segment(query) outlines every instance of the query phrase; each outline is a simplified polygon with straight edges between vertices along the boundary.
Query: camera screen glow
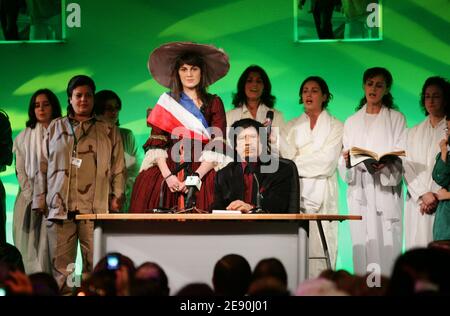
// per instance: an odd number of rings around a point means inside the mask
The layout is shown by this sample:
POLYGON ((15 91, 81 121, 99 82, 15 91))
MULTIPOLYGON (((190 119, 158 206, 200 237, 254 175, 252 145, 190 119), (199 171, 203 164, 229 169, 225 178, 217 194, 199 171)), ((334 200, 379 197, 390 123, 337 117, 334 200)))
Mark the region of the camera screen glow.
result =
POLYGON ((108 260, 108 267, 109 269, 113 268, 117 268, 117 267, 119 263, 119 261, 117 257, 109 257, 108 260))

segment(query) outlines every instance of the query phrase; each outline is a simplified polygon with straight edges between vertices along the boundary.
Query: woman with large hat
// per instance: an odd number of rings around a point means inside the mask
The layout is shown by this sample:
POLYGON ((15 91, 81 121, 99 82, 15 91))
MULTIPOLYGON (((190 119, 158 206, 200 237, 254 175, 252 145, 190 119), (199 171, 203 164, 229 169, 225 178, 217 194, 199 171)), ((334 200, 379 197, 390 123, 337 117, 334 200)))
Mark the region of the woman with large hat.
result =
POLYGON ((210 45, 197 44, 189 42, 176 42, 162 45, 151 53, 148 65, 151 74, 156 81, 171 90, 161 96, 147 119, 152 128, 151 134, 144 146, 146 154, 132 191, 130 212, 144 212, 162 208, 183 211, 192 206, 199 210, 210 211, 214 195, 214 183, 215 169, 226 161, 224 154, 224 138, 226 130, 226 118, 222 101, 218 96, 207 93, 205 88, 225 76, 229 69, 228 56, 222 51, 210 45), (186 187, 186 177, 192 175, 201 179, 200 189, 196 192, 190 187, 186 187))

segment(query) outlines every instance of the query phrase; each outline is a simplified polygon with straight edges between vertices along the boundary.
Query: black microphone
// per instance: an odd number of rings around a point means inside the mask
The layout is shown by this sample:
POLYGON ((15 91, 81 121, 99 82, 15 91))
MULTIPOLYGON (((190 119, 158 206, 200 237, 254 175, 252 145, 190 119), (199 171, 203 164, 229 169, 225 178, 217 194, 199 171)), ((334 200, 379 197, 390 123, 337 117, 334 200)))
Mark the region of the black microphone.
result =
POLYGON ((268 122, 267 128, 267 132, 268 138, 270 137, 272 124, 274 116, 274 112, 271 110, 269 110, 266 115, 266 122, 268 122))
POLYGON ((271 110, 268 110, 266 116, 266 122, 268 122, 267 129, 267 143, 268 153, 272 152, 271 151, 271 147, 270 138, 272 125, 274 114, 275 113, 271 110))
MULTIPOLYGON (((164 185, 166 182, 166 181, 167 178, 161 182, 159 194, 159 201, 158 208, 153 210, 154 213, 169 213, 171 212, 170 209, 165 208, 163 207, 164 189, 164 185)), ((188 165, 188 162, 184 162, 180 164, 171 172, 171 174, 169 176, 175 175, 183 169, 188 165)))
POLYGON ((188 191, 186 199, 186 209, 189 209, 195 207, 196 203, 195 194, 195 192, 200 190, 202 182, 198 173, 196 172, 195 172, 191 174, 193 175, 187 177, 185 183, 185 184, 188 189, 188 191))

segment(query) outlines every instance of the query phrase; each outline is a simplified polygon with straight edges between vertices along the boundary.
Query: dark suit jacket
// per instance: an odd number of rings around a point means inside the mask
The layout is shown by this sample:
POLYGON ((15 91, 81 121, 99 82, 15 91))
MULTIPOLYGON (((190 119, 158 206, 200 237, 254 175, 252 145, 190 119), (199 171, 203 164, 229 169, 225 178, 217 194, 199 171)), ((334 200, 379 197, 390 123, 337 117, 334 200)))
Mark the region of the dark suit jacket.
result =
MULTIPOLYGON (((288 208, 289 207, 290 187, 293 175, 292 170, 285 163, 280 163, 278 170, 274 173, 260 173, 258 169, 255 174, 260 184, 260 192, 262 196, 261 206, 263 210, 272 213, 289 213, 288 208)), ((240 162, 232 162, 218 172, 215 179, 215 189, 213 209, 224 210, 232 202, 236 200, 244 200, 244 173, 240 162)), ((255 179, 253 182, 253 195, 252 204, 256 206, 256 199, 257 187, 255 179)))

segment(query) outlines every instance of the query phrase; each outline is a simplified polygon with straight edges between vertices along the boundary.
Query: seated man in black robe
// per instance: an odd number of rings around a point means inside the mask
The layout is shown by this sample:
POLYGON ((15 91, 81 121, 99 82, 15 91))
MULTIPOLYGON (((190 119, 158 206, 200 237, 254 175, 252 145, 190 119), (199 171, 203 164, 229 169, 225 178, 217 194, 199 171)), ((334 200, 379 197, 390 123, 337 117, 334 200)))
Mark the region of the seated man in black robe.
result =
POLYGON ((262 133, 267 133, 265 127, 260 123, 251 119, 243 119, 235 122, 232 126, 229 138, 231 144, 234 149, 234 160, 216 174, 215 183, 215 189, 213 209, 220 210, 238 210, 243 213, 256 212, 283 213, 295 212, 298 206, 292 207, 291 187, 293 179, 298 182, 295 176, 293 168, 294 164, 290 164, 288 160, 268 155, 263 140, 262 133))

